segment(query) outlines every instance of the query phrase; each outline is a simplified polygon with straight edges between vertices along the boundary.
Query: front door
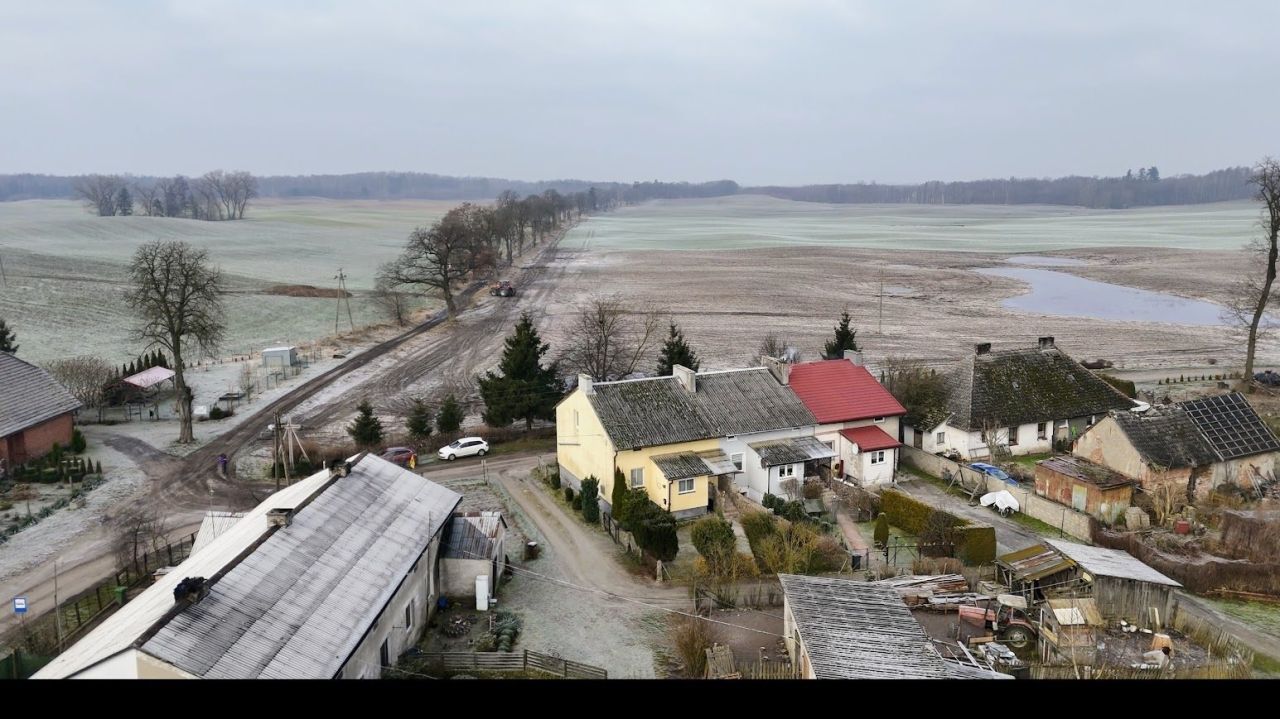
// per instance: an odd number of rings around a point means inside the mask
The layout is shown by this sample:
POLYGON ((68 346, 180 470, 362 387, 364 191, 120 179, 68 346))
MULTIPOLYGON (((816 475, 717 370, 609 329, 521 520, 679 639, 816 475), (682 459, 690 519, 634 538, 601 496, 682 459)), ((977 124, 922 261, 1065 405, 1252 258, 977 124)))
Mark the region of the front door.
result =
POLYGON ((8 446, 7 453, 11 465, 21 464, 27 461, 24 433, 20 431, 6 439, 8 446))
POLYGON ((1075 484, 1072 488, 1072 508, 1081 512, 1086 512, 1087 502, 1087 488, 1075 484))
POLYGON ((923 433, 918 430, 913 428, 912 432, 913 438, 912 443, 914 447, 918 449, 922 449, 922 441, 923 433))

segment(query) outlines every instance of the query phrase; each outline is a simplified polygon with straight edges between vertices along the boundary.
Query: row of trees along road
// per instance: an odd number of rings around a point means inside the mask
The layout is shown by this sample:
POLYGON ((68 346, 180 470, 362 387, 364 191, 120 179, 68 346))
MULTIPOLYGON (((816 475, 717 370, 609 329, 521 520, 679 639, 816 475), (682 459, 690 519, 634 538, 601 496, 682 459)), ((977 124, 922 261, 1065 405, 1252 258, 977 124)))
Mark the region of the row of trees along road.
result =
MULTIPOLYGON (((455 287, 468 276, 478 277, 494 271, 500 263, 513 264, 515 255, 523 253, 527 241, 535 246, 552 233, 586 213, 611 209, 617 205, 617 199, 591 189, 566 196, 553 190, 521 199, 512 191, 503 192, 492 207, 465 202, 449 211, 429 228, 418 227, 411 233, 399 258, 382 266, 378 273, 379 294, 387 295, 403 287, 412 288, 421 294, 439 294, 444 301, 449 318, 456 317, 455 287)), ((382 303, 402 322, 403 309, 389 296, 382 303)))
POLYGON ((72 184, 75 195, 86 203, 88 210, 101 216, 126 216, 136 214, 150 216, 210 220, 230 220, 243 219, 249 201, 258 195, 258 180, 248 172, 216 170, 190 180, 181 175, 147 181, 130 179, 117 175, 90 175, 78 178, 72 184))

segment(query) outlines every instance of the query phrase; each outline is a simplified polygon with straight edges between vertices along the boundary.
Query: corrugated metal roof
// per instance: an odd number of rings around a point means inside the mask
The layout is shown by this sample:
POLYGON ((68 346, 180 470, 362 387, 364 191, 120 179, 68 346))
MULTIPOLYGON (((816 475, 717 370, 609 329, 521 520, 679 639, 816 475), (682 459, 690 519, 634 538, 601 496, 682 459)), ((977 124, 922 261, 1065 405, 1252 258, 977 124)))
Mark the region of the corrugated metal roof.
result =
POLYGON ((1120 578, 1181 588, 1181 584, 1165 576, 1124 551, 1090 546, 1059 540, 1045 539, 1048 545, 1076 563, 1085 571, 1095 576, 1120 578))
POLYGON ((348 476, 331 483, 325 470, 267 498, 242 519, 118 611, 37 674, 37 678, 70 676, 144 639, 140 650, 197 676, 235 678, 330 678, 342 665, 429 542, 443 528, 462 495, 376 457, 365 456, 348 476), (200 601, 182 610, 145 638, 174 608, 173 588, 185 577, 211 577, 226 572, 200 601), (268 531, 267 511, 277 508, 299 508, 288 527, 275 531, 255 547, 268 531))
POLYGON ((1106 467, 1091 462, 1083 458, 1069 455, 1059 455, 1038 462, 1036 467, 1042 467, 1082 482, 1096 486, 1100 489, 1110 489, 1132 484, 1133 480, 1106 467))
POLYGON ((854 443, 858 445, 860 451, 872 451, 895 448, 903 446, 897 439, 890 436, 879 427, 875 426, 865 426, 841 430, 839 434, 854 443))
POLYGON ((727 474, 732 474, 738 471, 737 468, 726 454, 720 450, 708 450, 696 452, 714 475, 727 474))
POLYGON ((453 514, 443 545, 442 557, 460 559, 488 559, 496 556, 498 541, 506 525, 500 512, 453 514))
POLYGON ((779 574, 786 600, 808 654, 815 676, 820 679, 941 679, 950 676, 944 661, 931 646, 928 638, 894 588, 856 580, 779 574))
POLYGON ((747 445, 759 455, 764 466, 769 467, 834 457, 836 453, 814 437, 806 436, 751 443, 747 445))
POLYGON ((789 369, 789 384, 820 423, 833 423, 885 416, 898 416, 906 413, 905 409, 870 373, 865 366, 854 365, 848 360, 838 359, 795 364, 789 369))
POLYGON ((1010 571, 1021 581, 1035 581, 1058 573, 1073 568, 1075 563, 1050 547, 1038 544, 998 557, 996 562, 1010 571))
POLYGON ((608 436, 618 449, 629 449, 781 429, 816 425, 814 417, 791 389, 778 383, 766 368, 696 373, 696 392, 688 392, 673 376, 626 381, 594 383, 589 399, 608 436))
POLYGON ((242 512, 208 511, 205 515, 198 530, 191 551, 192 555, 208 546, 212 541, 236 524, 246 514, 242 512))
POLYGON ((69 391, 55 380, 44 370, 28 363, 7 352, 0 351, 0 439, 80 408, 81 404, 69 391))
POLYGON ((674 480, 709 475, 711 470, 699 455, 690 451, 652 456, 652 460, 667 480, 674 480))

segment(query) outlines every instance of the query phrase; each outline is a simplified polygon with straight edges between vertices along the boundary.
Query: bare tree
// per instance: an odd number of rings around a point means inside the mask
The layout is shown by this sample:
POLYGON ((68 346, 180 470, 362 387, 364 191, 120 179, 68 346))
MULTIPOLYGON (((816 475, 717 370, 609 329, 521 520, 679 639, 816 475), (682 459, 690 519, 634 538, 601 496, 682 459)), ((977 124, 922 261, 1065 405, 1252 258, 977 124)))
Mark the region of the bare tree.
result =
POLYGON ((1261 221, 1264 237, 1255 238, 1247 247, 1251 257, 1250 265, 1261 265, 1260 272, 1248 275, 1239 283, 1227 313, 1242 327, 1247 327, 1246 340, 1246 356, 1243 377, 1247 391, 1252 391, 1256 347, 1261 325, 1277 274, 1278 244, 1280 237, 1280 162, 1269 156, 1255 167, 1250 182, 1259 188, 1255 196, 1264 206, 1261 221))
POLYGON ((231 198, 230 213, 229 219, 243 219, 248 202, 258 196, 258 183, 256 178, 251 174, 245 171, 236 171, 226 176, 227 188, 231 198))
POLYGON ((134 511, 113 520, 116 531, 116 540, 117 566, 121 569, 133 568, 137 573, 143 571, 143 557, 148 553, 156 554, 165 546, 168 528, 164 519, 153 507, 134 511))
POLYGON ((945 377, 919 362, 898 357, 887 357, 884 363, 885 370, 881 380, 886 388, 908 411, 901 421, 922 431, 927 431, 932 428, 922 426, 928 419, 934 417, 948 404, 948 389, 945 377))
POLYGON ((983 421, 980 431, 980 435, 990 454, 990 458, 993 463, 1005 462, 1013 456, 1008 443, 1008 426, 998 424, 993 420, 983 421))
POLYGON ((142 214, 146 216, 162 216, 164 212, 161 190, 159 184, 145 184, 140 182, 134 184, 133 193, 137 199, 137 203, 142 210, 142 214))
POLYGON ((419 287, 424 294, 430 291, 439 292, 445 302, 448 315, 452 320, 458 312, 452 288, 468 270, 474 243, 474 236, 468 219, 470 202, 449 211, 428 229, 417 228, 410 234, 405 248, 398 260, 382 267, 384 273, 378 278, 391 287, 410 286, 419 287))
POLYGON ((117 213, 116 200, 120 190, 125 184, 121 177, 113 175, 99 175, 95 174, 78 178, 73 184, 73 189, 78 197, 84 200, 91 211, 95 212, 100 216, 113 216, 117 213))
POLYGON ((748 362, 753 365, 759 362, 761 356, 779 359, 789 364, 794 364, 799 362, 801 358, 800 352, 788 343, 786 339, 780 337, 774 333, 768 333, 764 337, 755 356, 748 358, 748 362))
POLYGON ((81 356, 55 360, 47 365, 47 371, 87 408, 99 408, 99 421, 105 398, 107 385, 115 375, 115 370, 102 359, 94 356, 81 356))
POLYGON ((207 252, 183 242, 154 241, 138 248, 130 265, 131 287, 124 297, 139 321, 136 337, 164 349, 172 357, 180 427, 179 444, 192 442, 192 393, 185 381, 184 370, 185 366, 184 351, 192 346, 201 353, 211 353, 221 340, 225 328, 222 296, 225 292, 221 272, 209 265, 207 252))
POLYGON ((586 374, 598 381, 622 378, 634 372, 638 366, 653 364, 656 350, 662 338, 666 313, 653 306, 644 306, 633 309, 629 308, 619 295, 592 297, 576 306, 567 331, 566 348, 561 357, 562 365, 576 372, 586 374))
POLYGON ((387 264, 380 268, 373 294, 374 301, 386 314, 389 318, 396 322, 398 326, 402 327, 406 325, 409 311, 409 298, 407 294, 396 289, 394 284, 386 278, 393 273, 391 267, 387 264))

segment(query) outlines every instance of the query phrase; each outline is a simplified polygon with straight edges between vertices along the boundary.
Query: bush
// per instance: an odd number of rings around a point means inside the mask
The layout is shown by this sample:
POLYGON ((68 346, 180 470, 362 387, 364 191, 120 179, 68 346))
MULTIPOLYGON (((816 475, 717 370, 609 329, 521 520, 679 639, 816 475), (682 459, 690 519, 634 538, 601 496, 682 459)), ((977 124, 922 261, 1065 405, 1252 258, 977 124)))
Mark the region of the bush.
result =
POLYGON ((691 541, 700 555, 704 557, 721 556, 725 553, 732 553, 736 545, 736 540, 732 526, 728 521, 716 516, 708 516, 697 521, 694 525, 691 532, 691 541))
POLYGON ((79 429, 73 429, 73 433, 70 447, 72 452, 76 454, 81 454, 87 449, 87 442, 79 429))
POLYGON ((763 498, 761 506, 774 511, 779 503, 785 503, 778 497, 770 493, 766 493, 763 498))
POLYGON ((553 471, 549 471, 547 474, 548 481, 553 489, 561 489, 561 481, 558 467, 553 471))
POLYGON ((792 522, 804 522, 808 517, 803 501, 795 501, 780 503, 780 506, 775 507, 775 510, 785 519, 792 522))
POLYGON ((720 631, 718 626, 700 617, 686 616, 677 622, 672 630, 673 640, 677 653, 684 665, 686 678, 703 678, 706 674, 706 652, 715 644, 720 642, 720 631))
POLYGON ((629 493, 625 477, 620 469, 615 468, 615 472, 610 501, 611 508, 610 510, 613 520, 625 526, 627 519, 629 493))
POLYGON ((679 549, 675 518, 671 513, 659 507, 650 500, 643 504, 631 507, 631 515, 629 519, 630 530, 640 548, 661 561, 668 562, 674 559, 679 549))
POLYGON ((805 499, 821 499, 824 490, 823 483, 816 481, 806 481, 803 486, 802 491, 802 497, 805 499))
POLYGON ((1097 376, 1105 382, 1122 393, 1128 398, 1133 399, 1137 397, 1136 387, 1134 382, 1130 380, 1125 380, 1106 374, 1098 374, 1097 376))
POLYGON ((582 495, 574 495, 570 503, 573 510, 577 511, 581 511, 582 507, 582 495))
POLYGON ((844 565, 845 553, 834 538, 820 536, 809 524, 791 523, 761 540, 758 556, 765 568, 773 573, 807 574, 838 570, 844 565))
POLYGON ((566 501, 572 504, 575 497, 575 493, 572 487, 567 486, 563 488, 564 496, 566 501))
POLYGON ((994 527, 985 525, 956 527, 953 531, 953 536, 956 547, 956 557, 967 565, 974 566, 994 563, 997 551, 997 545, 994 527))
POLYGON ((882 547, 887 545, 890 536, 890 532, 888 518, 886 514, 882 513, 876 518, 873 536, 876 545, 882 547))
POLYGON ((233 415, 230 410, 224 410, 220 407, 216 405, 209 410, 209 419, 214 420, 219 420, 233 415))
POLYGON ((598 486, 600 482, 594 476, 590 476, 582 481, 580 498, 581 510, 586 521, 593 524, 599 522, 598 486))

